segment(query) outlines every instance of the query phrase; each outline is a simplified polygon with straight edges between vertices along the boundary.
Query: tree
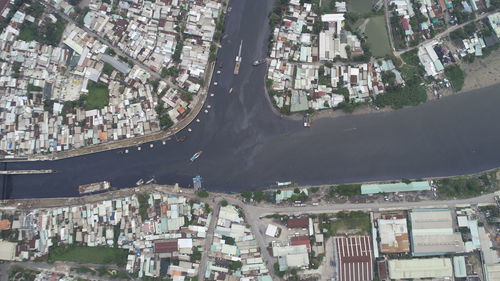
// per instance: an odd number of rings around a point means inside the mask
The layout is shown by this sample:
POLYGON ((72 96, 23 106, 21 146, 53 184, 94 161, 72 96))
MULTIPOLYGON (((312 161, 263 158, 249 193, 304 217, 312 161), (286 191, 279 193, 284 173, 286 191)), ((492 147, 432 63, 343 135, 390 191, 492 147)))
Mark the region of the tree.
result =
POLYGON ((232 271, 239 270, 242 266, 242 262, 240 261, 231 261, 229 265, 229 269, 234 270, 232 271))
POLYGON ((221 202, 221 206, 226 207, 228 205, 228 201, 226 200, 222 200, 221 202))
POLYGON ((246 190, 248 191, 243 191, 241 194, 241 195, 245 200, 246 201, 251 201, 251 200, 253 196, 253 195, 252 191, 250 191, 246 190))

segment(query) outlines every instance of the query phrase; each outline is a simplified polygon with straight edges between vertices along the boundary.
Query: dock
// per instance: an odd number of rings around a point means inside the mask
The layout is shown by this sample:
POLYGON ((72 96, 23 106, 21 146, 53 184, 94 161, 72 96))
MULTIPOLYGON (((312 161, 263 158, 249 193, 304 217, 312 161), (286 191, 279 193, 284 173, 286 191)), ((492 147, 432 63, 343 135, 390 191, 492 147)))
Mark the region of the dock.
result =
POLYGON ((57 173, 57 171, 55 170, 50 169, 46 169, 44 170, 12 170, 0 171, 0 175, 20 175, 39 174, 46 174, 57 173))

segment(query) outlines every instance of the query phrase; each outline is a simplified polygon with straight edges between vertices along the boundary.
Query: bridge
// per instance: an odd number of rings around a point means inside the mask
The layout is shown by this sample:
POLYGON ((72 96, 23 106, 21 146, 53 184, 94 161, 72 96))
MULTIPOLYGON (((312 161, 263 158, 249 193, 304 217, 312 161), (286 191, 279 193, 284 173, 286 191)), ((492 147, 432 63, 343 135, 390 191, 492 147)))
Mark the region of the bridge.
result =
POLYGON ((47 169, 43 170, 6 170, 0 171, 0 175, 20 175, 39 174, 44 174, 57 173, 58 171, 50 169, 47 169))

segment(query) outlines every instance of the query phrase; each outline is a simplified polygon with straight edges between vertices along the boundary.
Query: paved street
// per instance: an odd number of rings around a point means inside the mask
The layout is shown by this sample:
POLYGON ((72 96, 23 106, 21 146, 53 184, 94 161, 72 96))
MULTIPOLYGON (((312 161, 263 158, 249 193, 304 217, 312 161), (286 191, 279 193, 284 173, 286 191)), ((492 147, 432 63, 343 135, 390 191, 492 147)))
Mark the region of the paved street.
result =
POLYGON ((205 240, 205 242, 202 253, 202 257, 198 271, 198 280, 201 281, 205 280, 205 272, 206 272, 210 249, 213 242, 214 234, 215 229, 221 205, 220 204, 220 200, 216 200, 214 206, 212 206, 212 210, 213 210, 211 219, 205 240))

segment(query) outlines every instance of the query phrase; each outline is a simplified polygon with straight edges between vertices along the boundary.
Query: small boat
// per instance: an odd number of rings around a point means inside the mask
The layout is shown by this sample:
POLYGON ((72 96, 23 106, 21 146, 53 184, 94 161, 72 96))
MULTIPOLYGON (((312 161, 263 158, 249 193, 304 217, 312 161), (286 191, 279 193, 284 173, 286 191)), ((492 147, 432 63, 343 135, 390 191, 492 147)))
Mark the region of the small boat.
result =
POLYGON ((188 138, 185 136, 181 136, 181 137, 176 139, 177 142, 183 142, 188 138))
POLYGON ((202 151, 198 151, 200 152, 196 152, 190 159, 191 162, 194 162, 202 153, 202 151))
POLYGON ((144 180, 142 178, 136 182, 136 185, 139 186, 143 184, 144 184, 144 180))
POLYGON ((230 88, 229 93, 232 93, 233 92, 233 88, 230 88))
POLYGON ((146 184, 150 184, 155 182, 155 178, 154 177, 152 178, 146 182, 146 184))
POLYGON ((260 60, 256 60, 251 64, 254 66, 260 66, 258 65, 262 64, 266 62, 266 59, 262 59, 260 60))

